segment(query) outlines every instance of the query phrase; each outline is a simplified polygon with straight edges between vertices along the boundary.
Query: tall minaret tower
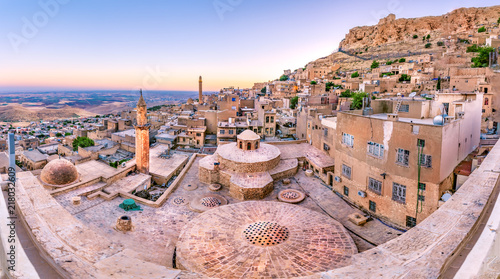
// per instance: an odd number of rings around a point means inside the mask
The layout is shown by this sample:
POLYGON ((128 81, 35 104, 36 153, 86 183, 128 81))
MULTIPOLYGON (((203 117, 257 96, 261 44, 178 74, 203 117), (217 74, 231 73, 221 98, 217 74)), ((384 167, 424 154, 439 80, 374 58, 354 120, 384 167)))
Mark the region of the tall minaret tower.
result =
POLYGON ((145 174, 149 174, 149 131, 150 125, 147 121, 147 106, 142 94, 142 88, 140 92, 140 97, 137 106, 137 123, 135 126, 136 137, 135 141, 136 149, 136 165, 138 171, 145 174))
POLYGON ((203 99, 201 98, 203 98, 202 87, 202 76, 200 76, 199 79, 199 104, 202 104, 203 103, 203 99))

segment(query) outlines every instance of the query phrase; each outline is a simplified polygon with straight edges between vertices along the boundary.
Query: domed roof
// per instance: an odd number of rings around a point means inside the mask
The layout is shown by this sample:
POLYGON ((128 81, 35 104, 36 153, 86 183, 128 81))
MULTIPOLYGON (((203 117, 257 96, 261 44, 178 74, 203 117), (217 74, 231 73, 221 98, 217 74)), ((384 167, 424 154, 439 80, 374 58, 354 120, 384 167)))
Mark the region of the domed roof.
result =
POLYGON ((260 140, 260 136, 258 135, 254 132, 250 130, 245 130, 245 131, 238 135, 237 138, 241 140, 260 140))
POLYGON ((63 159, 57 159, 48 163, 43 169, 40 176, 41 179, 44 183, 52 185, 64 185, 69 184, 75 182, 78 178, 78 172, 76 168, 70 161, 63 159))

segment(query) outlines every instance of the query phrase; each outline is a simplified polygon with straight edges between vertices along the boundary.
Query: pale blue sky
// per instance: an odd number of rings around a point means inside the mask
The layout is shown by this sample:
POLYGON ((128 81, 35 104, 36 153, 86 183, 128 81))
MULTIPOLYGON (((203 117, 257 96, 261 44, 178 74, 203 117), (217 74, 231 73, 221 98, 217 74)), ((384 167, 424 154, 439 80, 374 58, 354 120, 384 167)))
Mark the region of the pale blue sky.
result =
POLYGON ((443 14, 460 7, 496 5, 499 1, 397 1, 360 1, 224 0, 173 1, 167 0, 132 1, 120 0, 44 0, 38 1, 0 0, 0 91, 12 90, 105 89, 129 89, 137 87, 145 87, 151 90, 197 90, 198 75, 203 75, 206 90, 215 90, 225 86, 248 87, 255 82, 266 81, 279 77, 284 69, 296 69, 315 59, 329 54, 334 51, 349 29, 356 26, 376 23, 380 17, 393 13, 399 17, 415 17, 443 14), (40 3, 50 3, 47 9, 40 3))

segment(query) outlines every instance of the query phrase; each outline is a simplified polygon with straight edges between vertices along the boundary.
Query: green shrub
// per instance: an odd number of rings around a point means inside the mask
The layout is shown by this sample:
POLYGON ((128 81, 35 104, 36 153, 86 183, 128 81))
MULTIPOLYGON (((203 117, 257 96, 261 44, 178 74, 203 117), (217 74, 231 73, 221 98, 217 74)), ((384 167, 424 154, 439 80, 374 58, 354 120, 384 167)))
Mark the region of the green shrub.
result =
POLYGON ((483 26, 479 28, 478 31, 479 33, 486 32, 486 28, 483 26))
POLYGON ((356 78, 360 76, 358 72, 357 71, 351 74, 351 78, 356 78))
POLYGON ((296 96, 290 99, 290 107, 291 109, 295 109, 297 106, 299 97, 297 96, 296 96))
POLYGON ((316 85, 318 83, 315 81, 311 81, 310 84, 312 85, 316 85))
POLYGON ((413 39, 417 39, 418 37, 418 35, 413 35, 413 39))
POLYGON ((378 62, 375 60, 374 60, 371 65, 371 69, 374 69, 379 67, 379 62, 378 62))
POLYGON ((444 42, 440 41, 438 41, 437 44, 439 46, 444 46, 444 42))
POLYGON ((355 109, 361 109, 363 105, 363 98, 369 97, 368 96, 368 94, 364 92, 356 92, 351 94, 353 99, 351 105, 351 109, 357 110, 355 109))
POLYGON ((353 94, 350 90, 347 90, 343 92, 340 94, 340 97, 348 98, 352 97, 352 93, 353 94))
POLYGON ((406 62, 406 58, 401 58, 400 60, 399 58, 399 63, 403 63, 406 62))
POLYGON ((409 81, 411 81, 411 76, 406 74, 402 74, 400 78, 399 79, 400 82, 409 81))
POLYGON ((431 43, 427 43, 425 46, 425 48, 429 48, 433 45, 431 43))
POLYGON ((283 75, 280 77, 280 81, 286 81, 290 78, 286 75, 283 75))
POLYGON ((94 146, 95 144, 93 140, 87 137, 77 137, 73 142, 73 151, 78 151, 78 147, 82 147, 83 148, 91 146, 94 146))

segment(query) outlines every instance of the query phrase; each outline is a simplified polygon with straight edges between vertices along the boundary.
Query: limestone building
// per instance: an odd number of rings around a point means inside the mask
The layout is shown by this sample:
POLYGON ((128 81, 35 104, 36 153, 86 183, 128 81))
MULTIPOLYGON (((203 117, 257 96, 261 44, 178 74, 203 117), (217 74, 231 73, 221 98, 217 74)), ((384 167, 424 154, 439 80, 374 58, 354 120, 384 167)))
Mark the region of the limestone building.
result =
POLYGON ((297 172, 298 166, 298 159, 281 160, 281 153, 279 149, 273 145, 265 144, 260 142, 260 136, 249 129, 237 136, 237 142, 220 145, 214 155, 208 156, 199 161, 199 181, 211 184, 218 183, 224 186, 229 187, 231 196, 240 200, 261 199, 268 195, 273 189, 273 181, 292 176, 297 172))

